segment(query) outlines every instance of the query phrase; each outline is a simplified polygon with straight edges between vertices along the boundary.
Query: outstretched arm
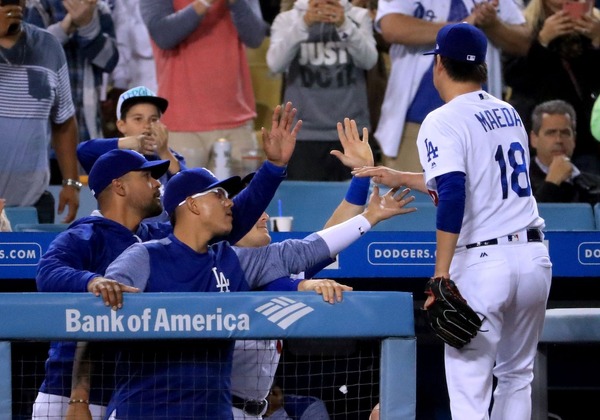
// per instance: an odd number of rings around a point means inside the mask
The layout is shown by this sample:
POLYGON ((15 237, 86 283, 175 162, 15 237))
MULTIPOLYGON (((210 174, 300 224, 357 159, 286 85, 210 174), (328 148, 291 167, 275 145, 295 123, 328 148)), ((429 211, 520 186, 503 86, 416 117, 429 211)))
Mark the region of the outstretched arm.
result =
MULTIPOLYGON (((329 153, 336 157, 346 166, 350 168, 354 168, 368 166, 373 166, 374 162, 373 154, 369 144, 368 130, 363 127, 361 140, 355 120, 345 118, 343 125, 338 121, 337 126, 338 136, 343 149, 343 153, 337 150, 333 150, 329 153)), ((364 209, 367 200, 370 183, 369 178, 363 178, 353 177, 346 195, 324 226, 326 228, 337 224, 347 220, 361 213, 364 209)))
POLYGON ((422 173, 406 172, 398 171, 384 166, 372 167, 356 167, 351 173, 356 177, 372 177, 374 182, 391 188, 398 188, 405 187, 422 192, 429 193, 422 173))

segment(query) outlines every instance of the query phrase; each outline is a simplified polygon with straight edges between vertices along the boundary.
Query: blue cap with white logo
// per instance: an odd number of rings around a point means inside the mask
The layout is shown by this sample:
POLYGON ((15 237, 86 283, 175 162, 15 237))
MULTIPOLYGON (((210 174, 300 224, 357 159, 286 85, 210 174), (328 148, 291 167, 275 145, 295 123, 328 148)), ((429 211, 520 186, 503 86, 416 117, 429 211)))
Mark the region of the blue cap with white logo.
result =
POLYGON ((431 55, 435 54, 458 61, 477 64, 484 63, 487 50, 487 39, 484 33, 476 27, 466 22, 452 24, 446 25, 438 32, 436 40, 436 46, 434 50, 426 52, 424 55, 431 55))

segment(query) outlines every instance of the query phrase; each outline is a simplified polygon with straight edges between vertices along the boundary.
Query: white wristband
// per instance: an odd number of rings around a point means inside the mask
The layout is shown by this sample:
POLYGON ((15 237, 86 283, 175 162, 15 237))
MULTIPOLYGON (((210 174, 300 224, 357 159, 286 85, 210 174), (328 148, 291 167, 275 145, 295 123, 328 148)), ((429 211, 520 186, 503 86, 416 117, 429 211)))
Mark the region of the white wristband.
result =
POLYGON ((358 215, 344 222, 318 232, 317 233, 326 243, 330 251, 330 256, 333 258, 343 250, 371 229, 371 225, 365 217, 361 215, 358 215))
POLYGON ((211 4, 212 3, 210 3, 206 0, 196 0, 199 2, 207 8, 207 9, 210 8, 211 4))

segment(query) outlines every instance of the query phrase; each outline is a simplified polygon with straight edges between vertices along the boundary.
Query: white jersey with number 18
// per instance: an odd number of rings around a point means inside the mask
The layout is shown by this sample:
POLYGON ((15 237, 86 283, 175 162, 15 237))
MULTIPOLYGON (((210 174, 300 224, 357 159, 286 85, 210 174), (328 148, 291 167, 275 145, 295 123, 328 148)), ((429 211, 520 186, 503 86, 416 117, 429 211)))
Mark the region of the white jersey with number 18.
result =
POLYGON ((481 90, 461 95, 428 114, 421 127, 417 141, 421 165, 424 169, 425 182, 432 195, 437 196, 436 177, 451 172, 461 172, 466 174, 466 196, 465 211, 457 246, 491 239, 511 234, 526 228, 543 228, 544 222, 539 216, 535 199, 532 194, 528 172, 530 161, 527 135, 520 117, 513 107, 481 90))

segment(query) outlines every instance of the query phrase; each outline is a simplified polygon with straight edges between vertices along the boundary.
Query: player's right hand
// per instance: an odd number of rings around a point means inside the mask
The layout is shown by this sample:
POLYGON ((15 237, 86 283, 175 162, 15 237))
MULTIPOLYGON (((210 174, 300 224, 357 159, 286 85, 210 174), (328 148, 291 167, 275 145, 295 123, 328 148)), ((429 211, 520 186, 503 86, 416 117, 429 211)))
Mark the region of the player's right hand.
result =
POLYGON ((318 294, 322 295, 324 301, 333 304, 336 302, 342 302, 342 296, 344 291, 352 291, 353 287, 342 284, 330 279, 310 279, 308 280, 303 280, 298 287, 298 291, 314 291, 318 294))
POLYGON ((392 188, 400 188, 408 184, 403 179, 403 172, 383 166, 379 166, 375 167, 371 166, 364 166, 364 167, 353 168, 352 175, 359 177, 372 177, 374 183, 382 185, 392 188))
POLYGON ((302 121, 298 120, 295 125, 293 123, 298 110, 292 106, 292 102, 287 102, 285 106, 277 105, 273 113, 271 129, 270 132, 263 127, 262 130, 263 148, 266 158, 272 163, 277 166, 283 166, 287 165, 295 148, 297 135, 302 125, 302 121))
POLYGON ((139 293, 140 289, 120 283, 116 281, 102 277, 96 277, 88 283, 88 291, 98 297, 102 297, 104 304, 114 310, 122 308, 123 302, 123 293, 139 293))
POLYGON ((398 193, 398 189, 394 188, 390 189, 386 194, 379 196, 379 186, 374 186, 373 190, 365 211, 362 214, 367 220, 373 226, 382 221, 397 215, 410 213, 416 211, 417 209, 413 207, 408 208, 405 206, 414 201, 415 197, 413 196, 407 196, 411 190, 407 188, 398 193))

